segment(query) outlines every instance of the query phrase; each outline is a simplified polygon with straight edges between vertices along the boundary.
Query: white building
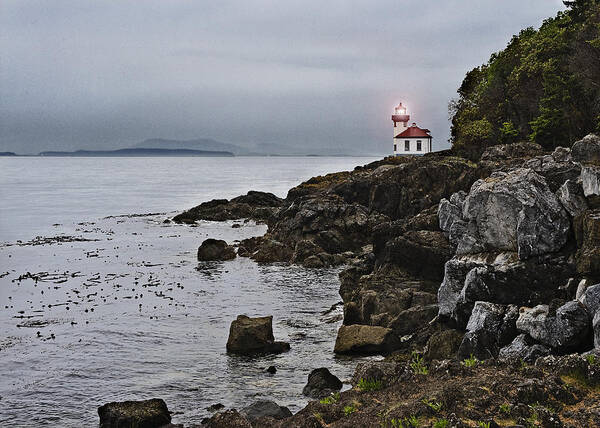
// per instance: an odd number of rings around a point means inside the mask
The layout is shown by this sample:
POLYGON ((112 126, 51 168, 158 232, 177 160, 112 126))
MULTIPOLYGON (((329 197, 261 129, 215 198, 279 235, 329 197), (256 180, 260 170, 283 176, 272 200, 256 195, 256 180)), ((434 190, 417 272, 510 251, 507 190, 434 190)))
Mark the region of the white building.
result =
POLYGON ((392 119, 394 126, 393 151, 394 155, 421 155, 432 151, 432 137, 429 130, 420 128, 414 122, 410 127, 408 124, 410 117, 405 107, 400 103, 395 109, 392 119))

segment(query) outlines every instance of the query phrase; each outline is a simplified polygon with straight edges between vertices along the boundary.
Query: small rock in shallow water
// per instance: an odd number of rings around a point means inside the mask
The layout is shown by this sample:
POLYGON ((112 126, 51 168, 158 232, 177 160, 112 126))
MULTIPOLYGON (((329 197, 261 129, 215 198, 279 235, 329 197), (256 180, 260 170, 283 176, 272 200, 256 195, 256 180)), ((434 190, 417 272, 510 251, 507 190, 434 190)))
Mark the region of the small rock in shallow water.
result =
POLYGON ((326 368, 318 368, 309 373, 307 385, 303 388, 303 395, 315 398, 322 398, 327 396, 334 392, 339 391, 343 385, 341 381, 326 368))
POLYGON ((161 427, 171 422, 171 417, 165 402, 161 399, 149 399, 151 400, 139 401, 111 402, 98 408, 98 412, 100 420, 100 428, 120 428, 127 427, 156 428, 161 427))
POLYGON ((210 411, 212 412, 217 411, 224 408, 224 405, 220 403, 216 403, 206 408, 206 410, 210 411))
POLYGON ((265 371, 271 374, 275 374, 277 371, 276 367, 274 366, 269 366, 265 371))
POLYGON ((199 247, 197 257, 199 261, 221 261, 234 259, 236 255, 234 248, 226 243, 226 241, 209 238, 202 242, 201 246, 199 247))
POLYGON ((228 352, 246 355, 260 353, 280 353, 291 349, 288 343, 274 341, 272 326, 272 316, 251 318, 244 315, 240 315, 231 323, 229 335, 226 347, 228 352))
POLYGON ((252 420, 267 416, 277 419, 284 419, 293 415, 287 407, 281 406, 274 402, 269 400, 260 400, 242 409, 240 413, 249 419, 252 420))

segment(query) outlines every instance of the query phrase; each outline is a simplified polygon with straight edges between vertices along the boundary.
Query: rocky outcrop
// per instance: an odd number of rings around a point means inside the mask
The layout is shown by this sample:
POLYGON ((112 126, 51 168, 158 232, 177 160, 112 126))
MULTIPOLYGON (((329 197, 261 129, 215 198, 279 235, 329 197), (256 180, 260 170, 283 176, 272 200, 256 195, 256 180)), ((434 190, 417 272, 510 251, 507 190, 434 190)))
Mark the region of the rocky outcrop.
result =
POLYGON ((240 315, 231 323, 229 335, 226 347, 228 352, 238 354, 250 355, 264 353, 279 353, 284 352, 290 349, 289 344, 284 342, 275 342, 272 327, 272 316, 251 318, 244 315, 240 315))
POLYGON ((489 178, 477 181, 471 188, 462 205, 449 201, 440 203, 440 228, 450 235, 452 228, 460 227, 461 233, 455 233, 457 249, 456 254, 461 255, 494 251, 516 251, 520 259, 524 260, 534 256, 557 251, 563 247, 567 240, 570 227, 569 217, 556 197, 550 190, 544 178, 530 169, 517 169, 508 173, 500 172, 492 174, 489 178), (459 211, 461 217, 455 217, 459 211))
POLYGON ((550 347, 542 345, 534 341, 532 338, 525 334, 520 334, 508 345, 499 350, 499 358, 504 359, 512 359, 529 363, 534 363, 538 358, 549 355, 552 351, 550 347))
POLYGON ((357 325, 353 325, 347 326, 343 325, 339 329, 335 344, 334 352, 338 354, 386 354, 394 350, 398 339, 391 329, 377 326, 357 325))
POLYGON ((582 304, 576 301, 570 301, 553 311, 549 305, 539 305, 533 308, 522 308, 516 324, 518 330, 527 334, 535 340, 554 349, 565 350, 589 349, 590 339, 591 323, 588 312, 582 304))
POLYGON ((343 385, 341 381, 326 368, 319 368, 312 370, 308 377, 308 381, 303 390, 303 395, 313 398, 323 398, 341 389, 343 385))
POLYGON ((581 177, 583 192, 585 197, 596 196, 600 196, 600 166, 594 166, 587 166, 583 167, 581 173, 581 177))
POLYGON ((105 404, 98 408, 98 413, 100 420, 100 428, 117 428, 128 427, 151 428, 158 428, 171 423, 171 416, 165 402, 161 399, 155 399, 141 401, 135 401, 113 402, 105 404))
POLYGON ((172 221, 179 223, 193 223, 200 220, 215 221, 222 221, 249 218, 256 220, 265 221, 270 219, 282 204, 283 200, 270 193, 251 191, 246 194, 229 200, 223 199, 217 199, 205 202, 193 208, 175 216, 172 221))
POLYGON ((457 256, 446 263, 444 279, 438 291, 439 316, 443 319, 451 320, 461 327, 465 326, 476 301, 482 301, 501 304, 534 305, 548 302, 562 293, 560 288, 575 272, 575 268, 566 256, 552 254, 535 257, 523 261, 514 253, 485 253, 476 255, 457 256))
POLYGON ((579 182, 572 180, 567 180, 559 189, 557 192, 557 197, 565 209, 572 217, 577 217, 588 209, 588 204, 583 192, 582 186, 579 182))
POLYGON ((600 209, 588 210, 578 216, 574 222, 575 236, 578 248, 576 255, 576 259, 577 269, 581 274, 594 280, 600 279, 600 209))
POLYGON ((209 238, 203 241, 198 250, 197 257, 199 261, 219 261, 232 260, 237 256, 234 248, 226 243, 226 241, 209 238))
POLYGON ((507 306, 480 301, 475 303, 473 310, 466 327, 466 332, 459 348, 458 353, 459 360, 473 356, 479 359, 495 358, 498 354, 500 348, 509 343, 516 334, 516 328, 515 324, 518 317, 518 311, 517 307, 513 305, 507 306))

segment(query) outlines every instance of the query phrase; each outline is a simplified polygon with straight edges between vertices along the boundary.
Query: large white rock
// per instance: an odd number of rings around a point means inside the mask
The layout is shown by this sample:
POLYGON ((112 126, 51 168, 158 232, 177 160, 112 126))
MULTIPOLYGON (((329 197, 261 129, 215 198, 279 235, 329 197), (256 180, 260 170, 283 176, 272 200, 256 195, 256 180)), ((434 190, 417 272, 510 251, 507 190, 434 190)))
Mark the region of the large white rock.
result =
POLYGON ((583 191, 585 197, 594 196, 600 195, 600 166, 586 166, 582 168, 581 176, 583 191))
POLYGON ((543 177, 530 169, 521 168, 508 172, 496 172, 486 179, 479 180, 474 183, 464 202, 462 217, 467 224, 466 229, 457 246, 457 254, 469 254, 487 251, 516 251, 522 261, 532 256, 555 252, 561 249, 567 240, 570 227, 570 221, 567 213, 557 198, 551 191, 543 177))

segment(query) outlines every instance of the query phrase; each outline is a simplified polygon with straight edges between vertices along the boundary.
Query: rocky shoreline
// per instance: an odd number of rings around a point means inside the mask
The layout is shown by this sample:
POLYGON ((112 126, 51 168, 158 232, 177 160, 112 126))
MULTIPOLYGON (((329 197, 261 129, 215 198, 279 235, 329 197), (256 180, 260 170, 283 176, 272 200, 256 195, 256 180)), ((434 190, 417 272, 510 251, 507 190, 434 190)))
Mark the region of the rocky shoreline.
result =
POLYGON ((241 241, 235 249, 221 243, 203 244, 202 257, 248 257, 260 263, 285 262, 312 268, 347 265, 340 275, 340 293, 344 306, 343 324, 339 330, 334 352, 341 354, 386 354, 386 361, 358 366, 350 390, 315 401, 295 415, 253 413, 226 410, 205 421, 209 427, 277 427, 412 426, 458 427, 469 426, 600 426, 599 384, 600 312, 600 223, 600 137, 592 135, 550 153, 533 143, 521 143, 489 147, 476 162, 455 155, 451 150, 418 157, 388 158, 345 172, 313 178, 290 190, 285 200, 258 191, 236 198, 206 202, 173 218, 174 222, 192 224, 200 219, 218 221, 247 218, 268 224, 266 235, 241 241))

